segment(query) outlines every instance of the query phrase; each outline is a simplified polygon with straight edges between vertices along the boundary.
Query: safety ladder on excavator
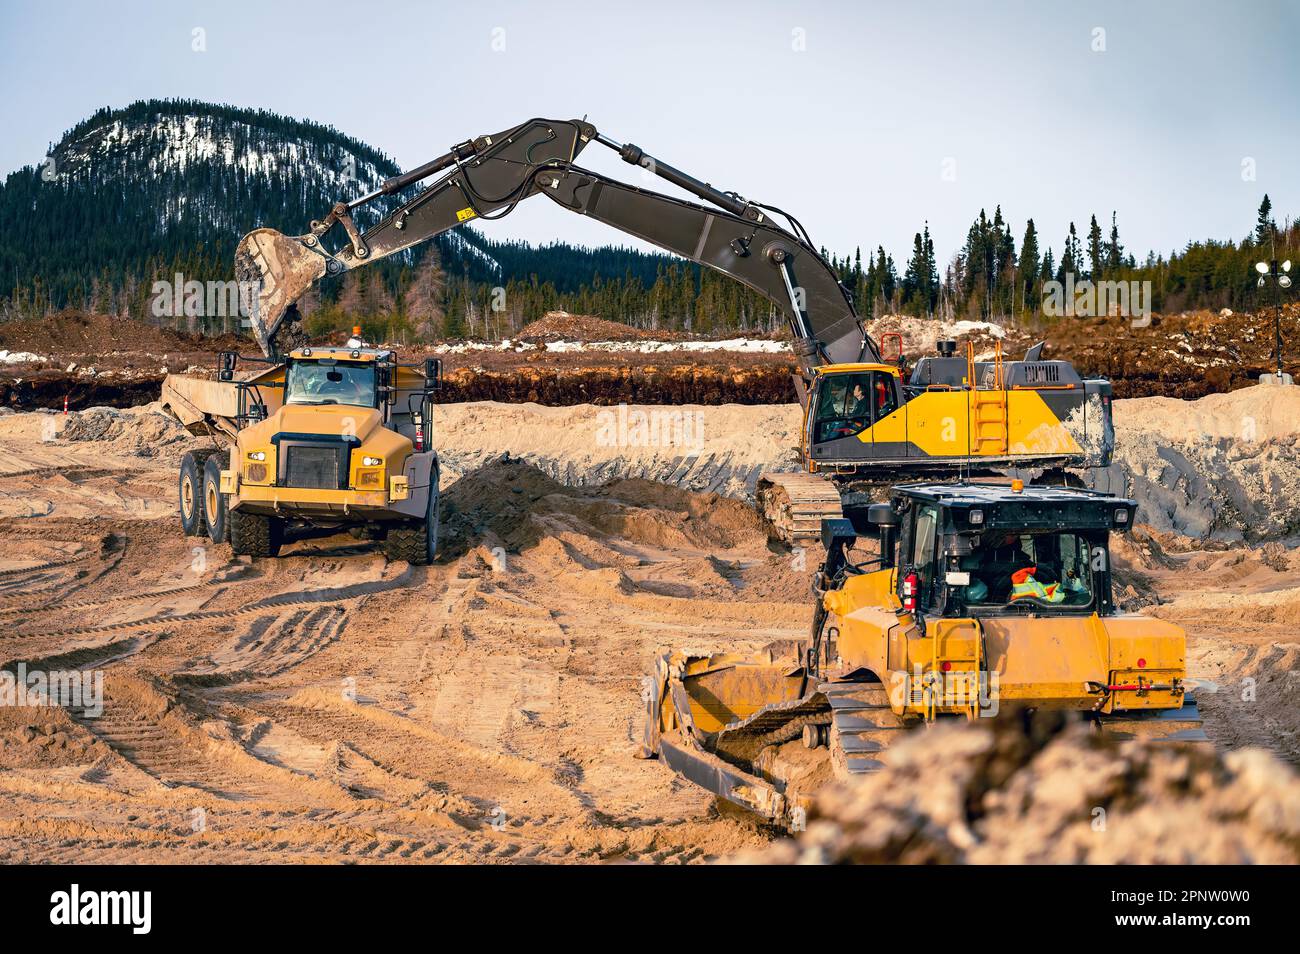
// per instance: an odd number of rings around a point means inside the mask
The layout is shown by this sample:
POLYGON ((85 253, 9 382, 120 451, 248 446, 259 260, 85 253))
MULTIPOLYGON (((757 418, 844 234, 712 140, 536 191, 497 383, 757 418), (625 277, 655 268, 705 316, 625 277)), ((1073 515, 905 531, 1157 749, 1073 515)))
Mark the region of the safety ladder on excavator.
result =
POLYGON ((973 343, 968 343, 968 373, 967 380, 972 390, 971 414, 972 422, 972 452, 982 455, 987 454, 994 455, 1007 453, 1009 444, 1008 433, 1008 398, 1000 340, 996 344, 993 367, 993 379, 989 387, 982 387, 976 377, 976 368, 973 343))

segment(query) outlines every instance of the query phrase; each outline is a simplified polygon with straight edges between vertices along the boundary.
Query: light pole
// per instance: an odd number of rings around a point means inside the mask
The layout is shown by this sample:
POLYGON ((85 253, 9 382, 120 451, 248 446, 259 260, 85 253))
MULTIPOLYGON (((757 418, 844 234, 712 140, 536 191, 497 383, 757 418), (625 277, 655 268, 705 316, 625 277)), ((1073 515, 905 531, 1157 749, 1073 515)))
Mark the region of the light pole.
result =
POLYGON ((1263 288, 1271 276, 1275 290, 1275 348, 1276 366, 1275 381, 1269 381, 1273 376, 1266 374, 1260 376, 1260 383, 1293 384, 1292 377, 1283 371, 1281 324, 1281 290, 1291 286, 1289 274, 1292 262, 1288 259, 1280 263, 1274 258, 1271 262, 1259 261, 1254 268, 1260 276, 1257 282, 1258 287, 1263 288))

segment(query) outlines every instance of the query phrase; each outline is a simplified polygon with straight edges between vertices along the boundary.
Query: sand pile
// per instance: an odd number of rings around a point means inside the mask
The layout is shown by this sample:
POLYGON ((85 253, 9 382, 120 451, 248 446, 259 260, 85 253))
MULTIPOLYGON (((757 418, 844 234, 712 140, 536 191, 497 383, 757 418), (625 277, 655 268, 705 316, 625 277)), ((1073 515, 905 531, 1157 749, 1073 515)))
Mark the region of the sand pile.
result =
POLYGON ((748 500, 760 473, 768 469, 795 470, 801 413, 797 405, 751 406, 590 406, 552 407, 478 402, 440 405, 435 412, 435 445, 439 448, 446 480, 507 455, 530 463, 555 481, 572 486, 598 486, 613 480, 636 478, 658 481, 688 490, 718 493, 748 500))
MULTIPOLYGON (((554 407, 477 402, 439 406, 436 419, 445 477, 452 477, 508 454, 531 463, 554 480, 572 486, 597 486, 616 479, 640 478, 749 500, 760 472, 797 470, 801 412, 797 405, 554 407)), ((1097 488, 1134 497, 1139 503, 1139 521, 1162 533, 1172 532, 1193 538, 1260 541, 1286 539, 1300 533, 1300 388, 1254 387, 1188 402, 1159 397, 1114 402, 1118 449, 1113 467, 1098 476, 1097 488)))
POLYGON ((161 405, 156 402, 147 405, 124 409, 97 407, 69 414, 60 436, 68 441, 93 441, 112 442, 116 452, 139 457, 154 457, 167 448, 187 444, 195 440, 178 421, 163 410, 161 405))
POLYGON ((1221 755, 1208 746, 1186 748, 1150 743, 1119 745, 1101 740, 1079 723, 1068 724, 1058 715, 1043 713, 1032 717, 1014 713, 990 726, 952 725, 915 733, 890 753, 891 764, 881 773, 823 791, 804 831, 797 838, 731 859, 738 862, 793 863, 972 863, 1223 864, 1300 862, 1300 775, 1261 749, 1246 749, 1221 755))
POLYGON ((552 535, 573 534, 594 539, 615 538, 637 547, 714 551, 744 546, 763 546, 765 531, 755 511, 744 502, 716 494, 699 494, 639 479, 617 480, 600 487, 579 489, 561 485, 530 464, 517 459, 503 459, 471 472, 451 485, 443 497, 442 516, 447 547, 463 551, 479 544, 501 544, 514 553, 530 548, 552 535))
POLYGON ((1300 534, 1300 387, 1255 386, 1187 402, 1164 397, 1118 401, 1113 405, 1117 442, 1116 461, 1097 486, 1134 497, 1139 503, 1139 520, 1159 531, 1173 532, 1199 539, 1242 540, 1255 541, 1288 538, 1300 534))

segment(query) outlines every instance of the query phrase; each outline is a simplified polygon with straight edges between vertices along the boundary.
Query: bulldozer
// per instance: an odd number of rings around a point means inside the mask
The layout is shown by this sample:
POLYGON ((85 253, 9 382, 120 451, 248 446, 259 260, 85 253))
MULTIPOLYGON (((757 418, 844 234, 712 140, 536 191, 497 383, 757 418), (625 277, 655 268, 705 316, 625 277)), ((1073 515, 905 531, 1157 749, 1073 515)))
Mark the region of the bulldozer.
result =
POLYGON ((295 303, 316 281, 394 256, 465 223, 505 217, 523 200, 540 193, 564 209, 594 219, 731 278, 769 300, 788 322, 797 369, 792 381, 803 410, 798 472, 759 474, 754 494, 772 536, 790 545, 816 541, 824 518, 864 519, 865 510, 886 489, 901 480, 1008 475, 1042 481, 1084 483, 1090 469, 1108 466, 1114 446, 1109 381, 1083 379, 1068 361, 1045 360, 1041 343, 1019 360, 1005 359, 999 345, 989 355, 958 355, 952 341, 941 342, 935 355, 920 356, 909 371, 901 337, 887 361, 856 310, 853 299, 797 219, 780 209, 719 189, 643 151, 602 134, 588 121, 535 118, 492 135, 479 136, 351 201, 339 201, 303 235, 288 236, 267 227, 248 233, 237 248, 236 269, 254 333, 266 353, 305 341, 295 303), (650 181, 658 177, 702 201, 686 201, 614 179, 576 164, 577 156, 592 142, 612 150, 650 181), (376 225, 362 233, 353 217, 356 210, 394 204, 376 225), (404 193, 434 175, 440 176, 407 198, 404 193), (340 228, 344 240, 329 247, 340 228))
POLYGON ((400 364, 392 350, 366 345, 358 327, 344 346, 298 347, 282 357, 251 358, 223 351, 216 380, 171 374, 164 381, 161 403, 193 433, 212 435, 216 447, 184 454, 177 479, 182 533, 230 545, 235 556, 276 557, 288 533, 348 531, 381 542, 389 559, 427 565, 437 553, 439 465, 432 443, 432 398, 441 381, 441 362, 430 358, 421 366, 400 364), (269 366, 238 378, 240 361, 261 363, 269 366))
POLYGON ((1187 678, 1185 632, 1173 623, 1118 611, 1112 594, 1110 534, 1128 532, 1135 520, 1135 501, 1081 488, 966 481, 907 483, 894 487, 888 500, 866 508, 870 531, 864 534, 847 518, 827 518, 821 524, 825 558, 816 576, 813 620, 808 640, 778 642, 753 655, 667 653, 658 658, 645 698, 647 709, 641 758, 655 758, 717 796, 779 826, 797 827, 819 789, 830 781, 877 772, 890 761, 890 747, 909 730, 945 720, 991 718, 1004 706, 1062 710, 1115 738, 1197 743, 1207 741, 1187 678))

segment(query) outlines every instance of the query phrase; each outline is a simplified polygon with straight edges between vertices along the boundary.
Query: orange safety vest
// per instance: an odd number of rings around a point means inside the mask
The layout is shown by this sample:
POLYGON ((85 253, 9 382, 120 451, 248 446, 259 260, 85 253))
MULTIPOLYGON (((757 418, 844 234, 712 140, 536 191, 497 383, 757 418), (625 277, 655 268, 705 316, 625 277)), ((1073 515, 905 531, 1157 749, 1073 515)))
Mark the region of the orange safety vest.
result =
POLYGON ((1053 603, 1063 601, 1065 594, 1059 590, 1059 584, 1052 584, 1045 586, 1035 579, 1036 565, 1020 569, 1011 575, 1013 585, 1010 599, 1014 601, 1021 598, 1032 597, 1046 600, 1053 603))

